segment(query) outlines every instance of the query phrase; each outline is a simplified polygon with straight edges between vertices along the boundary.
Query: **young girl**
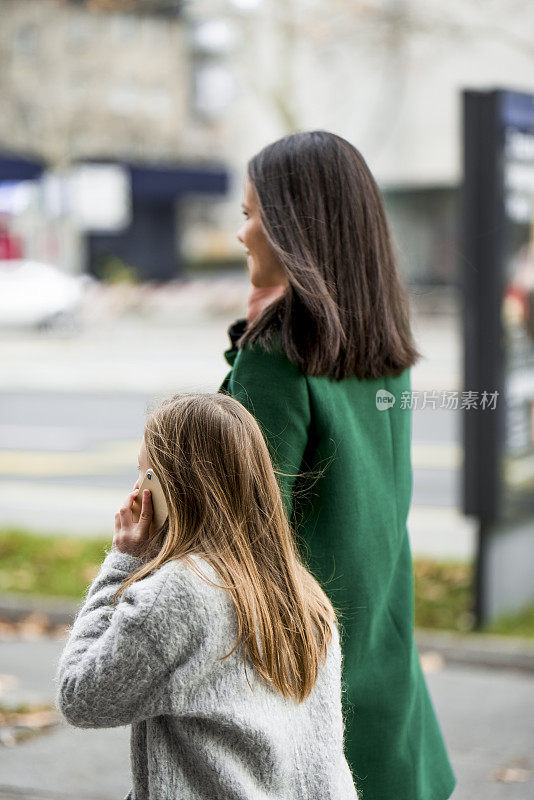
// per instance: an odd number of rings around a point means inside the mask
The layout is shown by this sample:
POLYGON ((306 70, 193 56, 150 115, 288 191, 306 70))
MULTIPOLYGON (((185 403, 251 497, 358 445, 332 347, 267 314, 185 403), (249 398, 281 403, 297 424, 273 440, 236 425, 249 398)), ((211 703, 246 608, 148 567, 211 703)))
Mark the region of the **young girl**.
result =
POLYGON ((79 727, 110 727, 131 724, 132 800, 226 800, 303 800, 350 800, 358 797, 343 750, 340 643, 335 611, 321 588, 299 559, 266 444, 256 420, 238 401, 224 394, 185 393, 166 400, 148 416, 139 455, 140 480, 150 466, 160 480, 170 515, 161 529, 153 530, 150 492, 144 492, 141 508, 136 496, 140 481, 116 516, 113 542, 76 618, 57 668, 57 705, 68 722, 79 727))

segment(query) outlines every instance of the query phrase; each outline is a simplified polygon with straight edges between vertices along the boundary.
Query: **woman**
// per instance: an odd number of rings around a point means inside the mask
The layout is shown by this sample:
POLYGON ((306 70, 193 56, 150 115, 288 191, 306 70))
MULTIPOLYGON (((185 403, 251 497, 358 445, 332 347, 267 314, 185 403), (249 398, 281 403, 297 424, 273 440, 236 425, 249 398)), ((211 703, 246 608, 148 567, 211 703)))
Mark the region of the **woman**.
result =
POLYGON ((228 330, 233 345, 224 354, 232 368, 219 390, 236 398, 254 414, 266 438, 290 519, 295 527, 305 561, 341 615, 344 674, 345 751, 357 786, 364 800, 446 800, 455 788, 454 776, 423 675, 413 635, 413 572, 407 525, 412 489, 410 387, 410 369, 420 356, 412 340, 407 297, 396 266, 382 200, 375 181, 360 152, 343 138, 323 130, 289 135, 266 147, 249 161, 244 190, 245 221, 236 238, 245 246, 252 287, 246 319, 237 320, 228 330))

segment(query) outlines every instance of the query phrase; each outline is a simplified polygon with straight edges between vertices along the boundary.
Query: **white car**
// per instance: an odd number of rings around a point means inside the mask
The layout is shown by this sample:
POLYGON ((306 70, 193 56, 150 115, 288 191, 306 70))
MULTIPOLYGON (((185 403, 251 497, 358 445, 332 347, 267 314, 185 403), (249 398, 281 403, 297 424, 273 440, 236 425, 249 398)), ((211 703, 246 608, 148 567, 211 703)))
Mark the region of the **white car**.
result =
POLYGON ((0 326, 32 326, 41 328, 58 327, 75 327, 77 318, 82 302, 85 286, 93 280, 87 276, 72 276, 49 264, 30 260, 0 260, 0 326))

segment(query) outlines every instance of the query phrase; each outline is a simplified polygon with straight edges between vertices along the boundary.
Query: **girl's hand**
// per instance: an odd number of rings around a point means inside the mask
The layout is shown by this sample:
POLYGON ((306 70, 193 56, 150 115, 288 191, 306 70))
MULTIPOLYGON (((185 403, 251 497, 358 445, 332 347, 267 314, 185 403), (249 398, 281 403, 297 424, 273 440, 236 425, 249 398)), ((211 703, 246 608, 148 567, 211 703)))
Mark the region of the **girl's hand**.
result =
POLYGON ((150 489, 144 490, 142 500, 141 511, 138 519, 134 519, 133 505, 140 489, 135 488, 128 496, 122 508, 115 515, 115 531, 112 545, 112 549, 135 556, 140 553, 148 538, 153 513, 150 489))
POLYGON ((288 285, 278 285, 263 287, 257 287, 252 285, 249 293, 247 305, 247 320, 249 324, 271 303, 283 295, 288 285))

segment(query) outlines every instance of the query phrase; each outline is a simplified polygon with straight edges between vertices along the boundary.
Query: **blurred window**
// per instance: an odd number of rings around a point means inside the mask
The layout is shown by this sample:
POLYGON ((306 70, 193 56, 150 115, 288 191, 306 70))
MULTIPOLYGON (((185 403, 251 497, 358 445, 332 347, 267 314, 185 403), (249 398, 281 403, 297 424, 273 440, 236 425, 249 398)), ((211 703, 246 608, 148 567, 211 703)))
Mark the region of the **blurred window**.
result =
POLYGON ((108 21, 109 29, 109 33, 111 40, 114 44, 129 42, 139 34, 140 26, 140 21, 133 15, 120 14, 111 16, 108 21))
POLYGON ((24 57, 32 57, 36 55, 39 43, 39 33, 38 26, 33 23, 25 23, 17 30, 13 39, 13 50, 16 55, 24 57))
POLYGON ((458 281, 457 245, 457 222, 459 193, 455 187, 409 187, 382 190, 401 274, 411 283, 447 285, 456 285, 458 281))
POLYGON ((93 38, 94 32, 94 21, 88 13, 84 15, 74 16, 69 20, 67 27, 67 41, 70 48, 74 49, 88 46, 93 38))

